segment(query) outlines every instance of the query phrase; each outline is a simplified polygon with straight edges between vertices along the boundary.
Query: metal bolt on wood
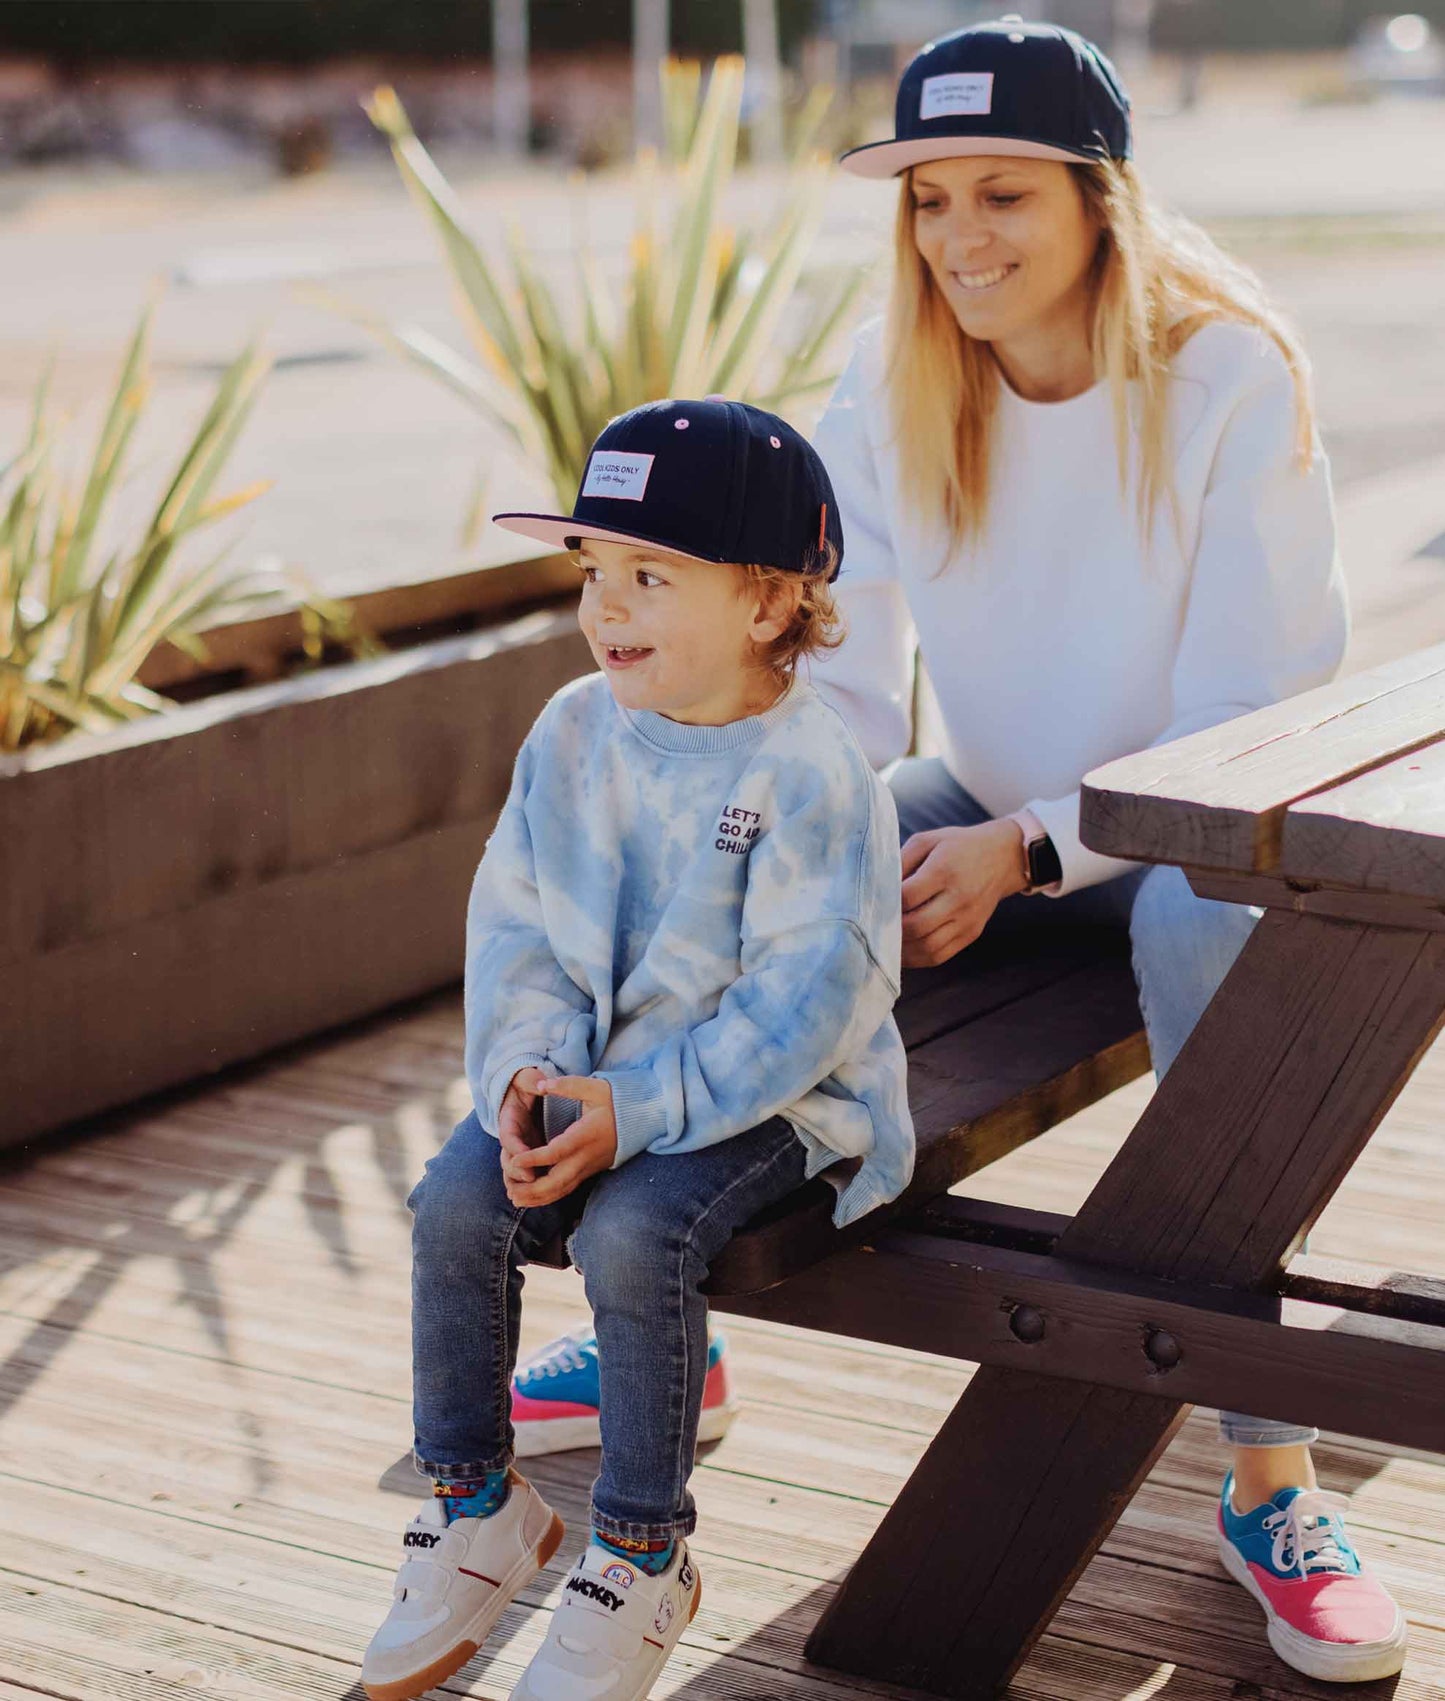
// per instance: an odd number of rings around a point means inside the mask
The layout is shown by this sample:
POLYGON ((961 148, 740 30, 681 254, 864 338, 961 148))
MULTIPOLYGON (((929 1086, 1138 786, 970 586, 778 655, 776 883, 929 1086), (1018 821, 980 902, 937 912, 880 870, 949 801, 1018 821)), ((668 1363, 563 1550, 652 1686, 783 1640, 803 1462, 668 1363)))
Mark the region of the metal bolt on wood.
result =
POLYGON ((1173 1369, 1183 1360, 1182 1346, 1173 1334, 1163 1329, 1152 1329, 1147 1335, 1144 1342, 1144 1351, 1158 1371, 1167 1371, 1173 1369))
POLYGON ((1019 1305, 1013 1308, 1010 1317, 1010 1329, 1019 1340, 1027 1344, 1033 1344, 1043 1339, 1046 1329, 1045 1317, 1036 1308, 1026 1305, 1019 1305))

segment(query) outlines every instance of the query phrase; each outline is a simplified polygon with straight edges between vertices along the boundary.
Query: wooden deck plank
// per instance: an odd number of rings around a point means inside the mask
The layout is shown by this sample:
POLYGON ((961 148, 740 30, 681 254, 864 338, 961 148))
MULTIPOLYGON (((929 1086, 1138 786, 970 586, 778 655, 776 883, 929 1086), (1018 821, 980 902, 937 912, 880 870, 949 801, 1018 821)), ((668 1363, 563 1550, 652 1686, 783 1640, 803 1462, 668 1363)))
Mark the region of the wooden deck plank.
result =
MULTIPOLYGON (((364 1632, 375 1603, 366 1598, 383 1587, 387 1569, 372 1562, 371 1590, 361 1568, 311 1552, 305 1573, 312 1585, 325 1584, 325 1607, 316 1606, 281 1577, 271 1577, 273 1602, 258 1601, 254 1583, 274 1560, 264 1553, 244 1553, 246 1542, 205 1529, 179 1540, 172 1522, 151 1536, 116 1524, 85 1546, 48 1545, 48 1569, 38 1573, 24 1562, 9 1564, 13 1571, 29 1566, 34 1576, 203 1624, 326 1654, 364 1632)), ((1101 1558, 1058 1633, 1107 1642, 1094 1617, 1096 1613, 1146 1621, 1130 1625, 1129 1638, 1147 1641, 1149 1656, 1175 1664, 1183 1654, 1225 1665, 1220 1677, 1259 1670, 1261 1654, 1248 1652, 1248 1615, 1241 1619, 1238 1593, 1217 1577, 1189 1585, 1195 1623, 1185 1636, 1165 1636, 1154 1622, 1165 1623, 1181 1595, 1180 1582, 1153 1568, 1125 1565, 1101 1558), (1209 1608, 1198 1624, 1205 1596, 1209 1608)), ((812 1584, 788 1585, 773 1571, 755 1581, 747 1569, 708 1561, 713 1616, 699 1620, 699 1639, 712 1650, 749 1644, 755 1657, 766 1647, 777 1664, 793 1663, 819 1596, 812 1584)), ((151 1512, 135 1512, 133 1523, 158 1522, 151 1512)), ((548 1598, 540 1590, 528 1597, 531 1605, 548 1598)))
MULTIPOLYGON (((0 1397, 18 1394, 22 1403, 11 1419, 11 1433, 20 1433, 30 1421, 38 1438, 47 1428, 67 1437, 66 1447, 85 1447, 85 1425, 100 1422, 108 1412, 133 1409, 149 1389, 165 1389, 167 1435, 183 1460, 186 1448, 235 1448, 235 1465, 228 1479, 249 1497, 256 1475, 272 1486, 289 1480, 289 1457, 299 1457, 298 1476, 303 1487, 311 1478, 305 1459, 328 1448, 348 1478, 373 1479, 399 1455, 406 1432, 406 1403, 403 1393, 370 1396, 224 1360, 177 1362, 177 1353, 92 1337, 82 1361, 57 1332, 11 1320, 0 1342, 8 1363, 0 1397), (331 1438, 344 1409, 344 1433, 331 1438)), ((703 1476, 725 1493, 724 1476, 746 1474, 770 1483, 823 1493, 846 1472, 849 1500, 883 1507, 912 1466, 964 1377, 957 1373, 938 1389, 938 1415, 912 1429, 886 1428, 845 1411, 820 1414, 770 1401, 767 1380, 751 1381, 745 1357, 738 1367, 751 1396, 728 1445, 708 1455, 703 1476)), ((121 1457, 129 1443, 156 1449, 127 1429, 106 1441, 121 1457)), ((591 1455, 579 1455, 578 1485, 584 1489, 596 1462, 591 1455)), ((325 1489, 316 1497, 307 1492, 300 1511, 327 1504, 325 1489)), ((404 1370, 404 1345, 399 1342, 392 1360, 404 1370)))
MULTIPOLYGON (((63 1538, 27 1560, 26 1579, 174 1615, 187 1621, 336 1659, 348 1660, 368 1629, 387 1573, 377 1563, 368 1568, 315 1551, 288 1555, 253 1539, 199 1527, 180 1529, 143 1509, 112 1515, 104 1532, 77 1518, 66 1524, 63 1538)), ((767 1653, 771 1663, 797 1671, 801 1643, 821 1597, 833 1587, 753 1566, 707 1558, 710 1615, 700 1621, 695 1645, 713 1652, 733 1652, 746 1646, 755 1660, 767 1653)), ((1116 1613, 1121 1599, 1136 1604, 1147 1618, 1155 1600, 1170 1600, 1180 1592, 1180 1580, 1151 1566, 1103 1561, 1089 1586, 1116 1613)), ((1206 1580, 1214 1621, 1203 1631, 1228 1647, 1239 1639, 1240 1628, 1232 1616, 1235 1594, 1215 1573, 1206 1580)), ((5 1538, 25 1532, 25 1517, 46 1516, 48 1491, 34 1486, 10 1502, 3 1525, 5 1538)), ((554 1568, 543 1587, 529 1590, 504 1629, 509 1635, 525 1621, 526 1611, 555 1598, 560 1575, 554 1568)), ((1097 1644, 1086 1601, 1078 1624, 1060 1634, 1097 1644)))
MULTIPOLYGON (((182 1619, 175 1615, 57 1585, 0 1581, 0 1662, 17 1675, 44 1682, 53 1671, 85 1685, 80 1694, 118 1698, 194 1695, 199 1688, 222 1701, 326 1701, 351 1691, 355 1681, 351 1663, 182 1619)), ((681 1642, 655 1695, 763 1701, 785 1694, 815 1701, 845 1701, 858 1691, 819 1674, 782 1673, 771 1664, 736 1654, 724 1664, 722 1655, 681 1642)), ((543 1616, 513 1607, 483 1654, 436 1693, 506 1698, 540 1639, 543 1616)))
MULTIPOLYGON (((112 1504, 104 1528, 73 1514, 63 1522, 63 1539, 46 1543, 47 1579, 65 1582, 84 1570, 83 1588, 146 1605, 170 1603, 179 1616, 234 1628, 233 1620, 272 1641, 282 1638, 324 1653, 363 1631, 374 1595, 383 1589, 388 1569, 373 1550, 356 1563, 313 1549, 300 1554, 292 1545, 269 1549, 246 1535, 226 1535, 210 1524, 178 1529, 175 1516, 158 1517, 155 1506, 139 1507, 120 1517, 112 1504), (306 1593, 324 1585, 327 1607, 319 1610, 306 1593)), ((707 1555, 711 1592, 725 1603, 717 1620, 701 1622, 709 1642, 736 1641, 770 1627, 795 1654, 815 1603, 809 1585, 790 1590, 795 1605, 809 1600, 808 1611, 783 1610, 789 1597, 788 1581, 770 1570, 762 1587, 707 1555)), ((1099 1561, 1092 1586, 1103 1603, 1179 1595, 1178 1579, 1145 1575, 1156 1568, 1099 1561)), ((49 1495, 85 1506, 87 1497, 70 1490, 27 1485, 4 1496, 0 1540, 24 1542, 49 1495)), ((1203 1634, 1229 1641, 1241 1633, 1230 1617, 1239 1597, 1216 1575, 1206 1575, 1205 1588, 1222 1623, 1207 1626, 1203 1634)), ((1413 1611, 1417 1607, 1405 1578, 1396 1571, 1390 1578, 1413 1611)), ((1184 1517, 1183 1528, 1203 1527, 1203 1519, 1184 1517)), ((1072 1631, 1087 1638, 1091 1627, 1082 1620, 1072 1631)), ((1181 1650, 1172 1644, 1157 1656, 1175 1658, 1181 1650)), ((1223 1659, 1239 1663, 1238 1653, 1221 1653, 1223 1659)), ((545 1597, 542 1590, 527 1597, 534 1604, 545 1597)), ((25 1563, 34 1569, 34 1552, 25 1563)))
MULTIPOLYGON (((308 1701, 337 1696, 348 1675, 346 1667, 300 1651, 185 1622, 126 1603, 96 1602, 80 1592, 17 1582, 7 1603, 0 1590, 0 1659, 35 1667, 47 1694, 124 1701, 206 1693, 227 1701, 258 1701, 261 1696, 308 1701)), ((1169 1701, 1229 1701, 1239 1690, 1227 1679, 1158 1667, 1157 1663, 1052 1638, 1032 1674, 1009 1692, 1014 1701, 1111 1701, 1119 1695, 1151 1695, 1161 1675, 1169 1679, 1169 1701)), ((861 1689, 815 1671, 788 1673, 745 1652, 705 1653, 681 1643, 653 1696, 748 1701, 856 1701, 861 1689)), ((435 1693, 503 1698, 538 1640, 539 1615, 514 1611, 501 1624, 491 1658, 483 1655, 435 1693)), ((1397 1693, 1402 1701, 1424 1701, 1426 1691, 1408 1682, 1397 1693)), ((1262 1701, 1315 1694, 1315 1690, 1258 1692, 1262 1701)), ((877 1686, 867 1693, 904 1697, 908 1691, 877 1686)))
MULTIPOLYGON (((382 1604, 412 1481, 397 1467, 407 1439, 406 1191, 460 1110, 460 1000, 450 993, 108 1124, 102 1136, 0 1164, 0 1570, 12 1593, 0 1616, 0 1701, 41 1693, 77 1701, 146 1701, 204 1690, 223 1698, 352 1696, 359 1651, 382 1604)), ((656 1693, 705 1701, 849 1701, 898 1691, 803 1668, 801 1641, 955 1399, 968 1370, 940 1359, 725 1318, 745 1407, 729 1436, 700 1463, 698 1552, 710 1590, 680 1660, 656 1693)), ((1187 1423, 1013 1684, 1014 1701, 1322 1701, 1330 1692, 1291 1675, 1267 1650, 1253 1606, 1216 1571, 1209 1530, 1221 1456, 1205 1413, 1187 1423)), ((1418 1626, 1396 1701, 1435 1701, 1445 1686, 1445 1461, 1328 1438, 1319 1451, 1325 1480, 1355 1491, 1354 1528, 1418 1626)), ((1317 1229, 1312 1249, 1390 1268, 1440 1266, 1445 1055, 1429 1057, 1317 1229)), ((1142 1081, 971 1178, 966 1191, 1069 1212, 1089 1190, 1148 1096, 1142 1081)), ((471 1668, 448 1692, 501 1697, 539 1634, 556 1570, 510 1614, 498 1660, 471 1668)), ((579 1315, 580 1287, 571 1273, 536 1271, 529 1282, 523 1334, 533 1346, 579 1315)), ((535 1475, 572 1525, 583 1522, 595 1453, 537 1461, 535 1475)))

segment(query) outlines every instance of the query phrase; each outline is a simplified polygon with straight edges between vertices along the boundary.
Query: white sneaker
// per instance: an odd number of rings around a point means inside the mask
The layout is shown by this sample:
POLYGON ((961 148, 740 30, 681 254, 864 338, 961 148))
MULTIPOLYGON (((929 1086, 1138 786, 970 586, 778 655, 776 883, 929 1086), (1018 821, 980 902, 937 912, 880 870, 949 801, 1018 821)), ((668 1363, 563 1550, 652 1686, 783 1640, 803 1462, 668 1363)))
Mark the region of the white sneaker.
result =
POLYGON ((486 1639, 508 1605, 551 1559, 566 1532, 562 1521, 530 1484, 513 1470, 509 1496, 502 1509, 487 1519, 460 1517, 448 1525, 441 1500, 427 1501, 403 1535, 404 1558, 395 1579, 392 1608, 367 1647, 361 1670, 361 1682, 371 1701, 412 1701, 457 1672, 486 1639))
POLYGON ((700 1578, 682 1540, 667 1570, 654 1578, 594 1541, 568 1577, 545 1639, 510 1696, 515 1701, 644 1701, 700 1601, 700 1578))

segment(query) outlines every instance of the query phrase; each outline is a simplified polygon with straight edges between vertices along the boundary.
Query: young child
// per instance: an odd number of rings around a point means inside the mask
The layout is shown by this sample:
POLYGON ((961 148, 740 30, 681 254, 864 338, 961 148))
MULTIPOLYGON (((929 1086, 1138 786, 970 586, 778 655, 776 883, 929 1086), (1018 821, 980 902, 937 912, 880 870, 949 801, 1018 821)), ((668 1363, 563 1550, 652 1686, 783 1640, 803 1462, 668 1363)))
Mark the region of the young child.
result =
POLYGON ((900 965, 900 859, 893 801, 838 715, 793 673, 798 657, 838 640, 829 585, 843 553, 836 504, 820 459, 781 419, 746 405, 715 399, 650 403, 612 421, 594 446, 572 516, 499 514, 498 524, 579 551, 583 583, 579 620, 599 669, 554 695, 521 748, 510 793, 477 873, 468 913, 465 1003, 466 1068, 475 1104, 413 1192, 415 1457, 436 1493, 406 1531, 392 1609, 367 1649, 361 1678, 372 1701, 408 1701, 459 1670, 560 1545, 564 1526, 513 1465, 510 1381, 517 1353, 522 1263, 560 1233, 583 1276, 600 1351, 602 1466, 592 1496, 591 1536, 512 1701, 642 1701, 699 1604, 700 1580, 685 1540, 696 1524, 689 1488, 708 1354, 704 1277, 722 1246, 757 1213, 839 1159, 853 1159, 835 1214, 845 1224, 904 1189, 914 1162, 903 1045, 892 1016, 900 965))

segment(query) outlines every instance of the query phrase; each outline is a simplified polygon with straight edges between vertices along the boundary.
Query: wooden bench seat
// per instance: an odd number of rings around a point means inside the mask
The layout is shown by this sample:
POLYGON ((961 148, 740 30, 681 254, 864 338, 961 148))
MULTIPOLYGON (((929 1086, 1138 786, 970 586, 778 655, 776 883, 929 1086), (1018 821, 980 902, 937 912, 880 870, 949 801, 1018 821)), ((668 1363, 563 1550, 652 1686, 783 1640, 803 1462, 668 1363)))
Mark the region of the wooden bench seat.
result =
POLYGON ((909 1055, 909 1095, 919 1147, 914 1180, 902 1198, 841 1232, 832 1226, 835 1190, 823 1176, 755 1220, 716 1261, 706 1290, 715 1305, 727 1310, 727 1296, 759 1293, 825 1257, 866 1240, 881 1228, 1144 1072, 1149 1067, 1125 932, 1106 928, 998 930, 936 969, 907 970, 896 1015, 909 1055))

